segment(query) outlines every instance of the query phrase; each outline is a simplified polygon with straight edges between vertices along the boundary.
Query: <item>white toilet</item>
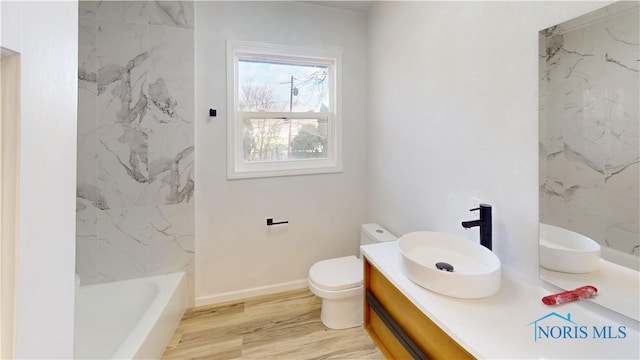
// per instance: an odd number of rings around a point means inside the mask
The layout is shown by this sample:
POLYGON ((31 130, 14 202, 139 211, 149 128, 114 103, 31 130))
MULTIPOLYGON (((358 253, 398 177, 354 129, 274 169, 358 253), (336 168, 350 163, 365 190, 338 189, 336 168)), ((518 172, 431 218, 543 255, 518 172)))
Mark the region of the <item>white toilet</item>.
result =
MULTIPOLYGON (((342 329, 354 327, 361 325, 363 320, 363 267, 362 260, 353 255, 320 261, 311 266, 308 277, 309 290, 322 299, 321 320, 326 327, 333 329, 342 329)), ((392 234, 377 224, 362 224, 361 229, 360 244, 363 245, 396 240, 396 236, 392 234)))

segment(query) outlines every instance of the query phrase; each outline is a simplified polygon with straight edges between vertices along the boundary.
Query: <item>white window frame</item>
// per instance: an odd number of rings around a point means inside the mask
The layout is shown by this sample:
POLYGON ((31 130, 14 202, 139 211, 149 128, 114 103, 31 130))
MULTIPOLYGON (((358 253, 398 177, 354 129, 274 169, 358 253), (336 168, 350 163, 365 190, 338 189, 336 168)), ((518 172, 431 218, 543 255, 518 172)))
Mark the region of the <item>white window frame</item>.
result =
POLYGON ((236 179, 317 174, 342 172, 342 131, 341 108, 341 51, 334 49, 297 47, 232 40, 227 40, 227 50, 227 179, 236 179), (330 99, 330 109, 328 113, 313 113, 314 118, 327 118, 328 122, 327 158, 318 159, 305 159, 274 161, 263 161, 245 162, 242 135, 242 119, 247 117, 258 118, 278 118, 289 117, 293 119, 309 118, 310 113, 302 112, 242 112, 238 110, 238 60, 254 57, 265 61, 271 59, 296 63, 308 63, 328 65, 330 77, 329 95, 330 99))

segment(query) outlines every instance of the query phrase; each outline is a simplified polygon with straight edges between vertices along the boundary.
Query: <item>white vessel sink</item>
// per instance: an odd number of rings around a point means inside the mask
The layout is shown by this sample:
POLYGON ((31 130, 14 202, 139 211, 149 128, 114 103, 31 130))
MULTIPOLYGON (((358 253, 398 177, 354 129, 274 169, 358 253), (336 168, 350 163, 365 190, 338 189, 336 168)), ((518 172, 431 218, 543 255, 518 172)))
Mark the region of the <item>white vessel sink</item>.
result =
POLYGON ((408 278, 417 284, 432 291, 448 296, 466 299, 473 299, 491 296, 499 290, 501 283, 501 262, 495 254, 483 246, 460 237, 444 233, 424 231, 418 231, 401 236, 398 240, 404 271, 408 278), (448 266, 441 263, 449 265, 453 268, 451 272, 439 269, 448 266))
POLYGON ((597 242, 581 234, 562 228, 551 225, 540 223, 540 241, 539 246, 540 266, 550 270, 575 274, 592 272, 599 268, 600 262, 601 247, 597 242))

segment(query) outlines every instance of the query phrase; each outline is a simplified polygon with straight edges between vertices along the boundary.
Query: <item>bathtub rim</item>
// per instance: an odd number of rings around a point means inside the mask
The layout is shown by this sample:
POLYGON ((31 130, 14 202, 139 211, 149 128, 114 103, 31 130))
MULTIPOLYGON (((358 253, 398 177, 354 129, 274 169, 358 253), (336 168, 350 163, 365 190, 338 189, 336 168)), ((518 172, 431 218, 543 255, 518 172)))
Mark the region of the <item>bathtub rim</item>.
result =
POLYGON ((99 358, 124 359, 159 359, 162 355, 185 311, 188 304, 186 277, 186 272, 180 272, 106 283, 81 286, 79 291, 86 287, 104 286, 116 287, 120 284, 147 283, 157 287, 158 292, 149 305, 143 312, 139 321, 131 328, 129 333, 113 352, 109 354, 95 354, 99 358))

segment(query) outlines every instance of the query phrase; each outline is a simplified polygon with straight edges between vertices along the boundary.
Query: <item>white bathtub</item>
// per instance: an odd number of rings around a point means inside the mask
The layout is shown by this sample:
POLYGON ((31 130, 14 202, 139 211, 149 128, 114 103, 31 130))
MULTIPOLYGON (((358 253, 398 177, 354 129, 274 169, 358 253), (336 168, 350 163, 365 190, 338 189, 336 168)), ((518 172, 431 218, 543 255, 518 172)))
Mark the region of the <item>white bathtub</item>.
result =
POLYGON ((186 278, 183 272, 165 275, 78 287, 76 294, 74 358, 79 359, 159 359, 179 322, 187 306, 186 278))

